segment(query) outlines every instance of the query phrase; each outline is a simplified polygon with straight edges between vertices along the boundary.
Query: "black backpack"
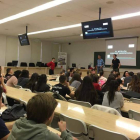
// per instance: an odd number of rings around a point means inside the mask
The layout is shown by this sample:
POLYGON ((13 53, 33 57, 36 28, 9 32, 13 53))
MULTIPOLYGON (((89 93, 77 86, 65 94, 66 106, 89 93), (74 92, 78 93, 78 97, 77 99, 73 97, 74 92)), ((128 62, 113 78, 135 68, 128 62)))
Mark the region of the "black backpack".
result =
POLYGON ((9 121, 13 121, 19 119, 20 117, 24 117, 26 113, 26 112, 23 105, 19 104, 16 104, 14 105, 10 108, 5 110, 2 114, 1 118, 5 121, 8 122, 9 121))

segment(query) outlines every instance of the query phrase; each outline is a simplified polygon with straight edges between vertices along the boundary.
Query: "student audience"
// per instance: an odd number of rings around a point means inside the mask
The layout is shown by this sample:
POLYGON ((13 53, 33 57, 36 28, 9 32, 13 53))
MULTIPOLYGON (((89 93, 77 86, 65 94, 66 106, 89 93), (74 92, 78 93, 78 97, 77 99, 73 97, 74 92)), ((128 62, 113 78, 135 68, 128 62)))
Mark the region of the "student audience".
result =
POLYGON ((27 70, 22 70, 20 77, 18 79, 18 85, 22 86, 24 89, 29 80, 29 71, 27 70))
POLYGON ((33 73, 30 80, 28 82, 25 87, 26 88, 30 89, 33 93, 35 86, 37 83, 39 76, 37 73, 33 73))
POLYGON ((52 87, 52 91, 55 92, 56 92, 65 98, 66 98, 66 94, 71 96, 72 98, 74 95, 71 91, 69 87, 69 85, 67 81, 67 77, 63 75, 61 75, 59 79, 59 84, 56 84, 56 85, 52 87))
POLYGON ((128 71, 125 71, 122 78, 120 79, 123 80, 127 77, 129 76, 129 75, 128 71))
POLYGON ((124 103, 124 101, 122 93, 118 92, 120 91, 120 86, 118 82, 116 81, 118 80, 112 80, 110 83, 109 91, 106 92, 104 96, 102 105, 114 108, 120 112, 121 114, 121 108, 123 107, 124 103))
POLYGON ((37 92, 46 92, 50 91, 50 88, 47 84, 47 76, 45 74, 43 74, 40 76, 39 77, 37 81, 37 84, 35 85, 34 90, 37 92))
POLYGON ((92 80, 94 88, 95 88, 95 90, 101 91, 101 88, 99 84, 98 85, 99 81, 99 77, 96 75, 91 74, 90 76, 92 80))
POLYGON ((104 84, 103 85, 101 89, 102 89, 102 92, 106 92, 109 91, 110 83, 112 80, 115 80, 115 77, 111 75, 112 76, 109 76, 106 83, 104 84))
MULTIPOLYGON (((73 138, 66 130, 66 122, 61 121, 57 123, 61 132, 61 136, 58 135, 48 130, 47 125, 48 127, 51 123, 53 119, 54 115, 54 111, 58 103, 57 102, 51 95, 45 94, 38 94, 30 99, 27 105, 27 118, 21 118, 15 122, 11 134, 8 139, 9 140, 21 140, 22 138, 25 140, 33 139, 34 140, 73 140, 73 138)), ((4 135, 8 135, 9 133, 9 132, 4 125, 4 122, 3 125, 6 131, 3 130, 4 134, 2 133, 4 135)), ((1 128, 3 128, 2 126, 1 128)))
POLYGON ((120 79, 121 77, 120 76, 120 72, 116 72, 115 76, 116 74, 115 78, 116 76, 116 79, 120 79))
POLYGON ((69 81, 70 85, 71 86, 75 88, 78 89, 81 84, 81 78, 80 74, 76 73, 75 73, 72 78, 70 82, 69 81))
POLYGON ((98 100, 98 96, 96 91, 93 85, 92 79, 88 76, 84 77, 83 81, 79 88, 75 91, 75 94, 76 100, 81 101, 83 101, 88 102, 92 105, 96 104, 98 100))
POLYGON ((15 71, 13 76, 7 81, 6 85, 12 87, 16 87, 14 86, 18 84, 18 79, 21 73, 21 72, 22 71, 19 70, 15 71))
POLYGON ((135 92, 140 93, 140 80, 138 76, 137 75, 133 75, 132 78, 131 82, 128 84, 128 90, 131 91, 135 92))
POLYGON ((8 68, 6 71, 5 79, 5 83, 10 79, 13 74, 13 72, 11 68, 8 68))
POLYGON ((102 87, 102 86, 107 80, 108 79, 104 77, 104 71, 100 71, 100 75, 99 82, 100 87, 102 87))
POLYGON ((57 82, 59 82, 59 77, 62 75, 65 75, 65 73, 66 72, 62 71, 60 72, 60 76, 59 75, 56 79, 57 82))
POLYGON ((91 69, 91 74, 95 75, 96 73, 95 69, 91 69))
POLYGON ((133 72, 129 72, 128 75, 124 80, 124 87, 128 87, 126 86, 131 82, 132 78, 132 76, 135 74, 133 72))

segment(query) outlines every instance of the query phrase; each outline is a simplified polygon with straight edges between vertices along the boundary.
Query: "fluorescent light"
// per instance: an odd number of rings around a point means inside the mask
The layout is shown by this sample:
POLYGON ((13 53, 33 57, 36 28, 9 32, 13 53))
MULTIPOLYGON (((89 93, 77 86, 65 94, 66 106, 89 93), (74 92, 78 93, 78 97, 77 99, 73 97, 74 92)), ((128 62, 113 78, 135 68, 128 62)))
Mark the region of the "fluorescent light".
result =
POLYGON ((103 27, 104 26, 108 25, 108 23, 103 23, 103 27))
POLYGON ((54 28, 46 30, 39 31, 35 32, 31 32, 27 34, 30 35, 42 33, 54 31, 63 30, 73 28, 80 27, 81 26, 81 22, 80 24, 71 25, 62 27, 54 28))
POLYGON ((49 2, 39 6, 33 8, 23 12, 17 14, 6 18, 0 20, 0 24, 10 21, 23 17, 36 13, 41 11, 46 10, 53 7, 63 4, 72 0, 55 0, 50 2, 49 2))
POLYGON ((89 25, 85 25, 84 28, 89 28, 89 25))
POLYGON ((133 13, 121 15, 113 17, 112 16, 112 20, 116 20, 128 18, 138 16, 140 16, 140 12, 135 12, 137 13, 133 13))
POLYGON ((83 36, 83 34, 79 35, 82 36, 83 36))
POLYGON ((129 48, 134 48, 135 46, 135 44, 129 44, 129 48))
POLYGON ((108 49, 113 49, 113 45, 108 45, 108 49))

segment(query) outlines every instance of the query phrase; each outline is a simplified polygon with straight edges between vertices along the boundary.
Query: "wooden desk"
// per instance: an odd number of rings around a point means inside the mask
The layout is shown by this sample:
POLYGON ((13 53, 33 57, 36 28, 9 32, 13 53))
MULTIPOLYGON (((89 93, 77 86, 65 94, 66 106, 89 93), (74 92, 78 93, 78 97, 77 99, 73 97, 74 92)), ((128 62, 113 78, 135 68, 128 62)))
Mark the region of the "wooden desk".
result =
MULTIPOLYGON (((120 116, 116 116, 111 114, 96 110, 82 106, 67 102, 59 100, 56 101, 58 101, 58 105, 55 110, 55 114, 59 115, 61 113, 66 115, 83 121, 88 125, 92 124, 105 129, 116 132, 121 133, 127 136, 130 140, 134 140, 139 137, 140 133, 140 122, 125 118, 120 116)), ((17 100, 21 99, 27 102, 33 96, 37 94, 33 93, 9 87, 7 87, 7 96, 17 100)), ((126 106, 128 105, 127 103, 126 106)))
POLYGON ((47 81, 47 84, 51 84, 49 85, 53 86, 57 84, 59 84, 59 82, 55 81, 47 81))

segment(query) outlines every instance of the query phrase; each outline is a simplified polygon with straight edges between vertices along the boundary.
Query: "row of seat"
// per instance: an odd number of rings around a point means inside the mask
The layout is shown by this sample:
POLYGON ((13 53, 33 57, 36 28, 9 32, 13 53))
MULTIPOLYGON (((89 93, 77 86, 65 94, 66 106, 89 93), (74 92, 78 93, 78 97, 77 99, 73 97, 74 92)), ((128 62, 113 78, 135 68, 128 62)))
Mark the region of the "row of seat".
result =
MULTIPOLYGON (((29 63, 29 68, 30 67, 36 67, 34 66, 41 67, 47 67, 47 63, 37 62, 35 66, 35 63, 29 63)), ((26 62, 21 62, 20 65, 22 67, 27 67, 28 65, 26 62)), ((13 66, 12 62, 8 62, 7 65, 8 66, 13 66)))

